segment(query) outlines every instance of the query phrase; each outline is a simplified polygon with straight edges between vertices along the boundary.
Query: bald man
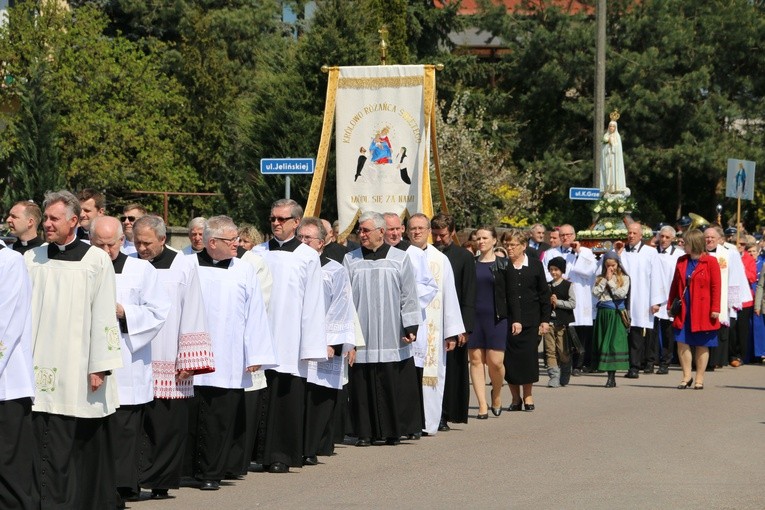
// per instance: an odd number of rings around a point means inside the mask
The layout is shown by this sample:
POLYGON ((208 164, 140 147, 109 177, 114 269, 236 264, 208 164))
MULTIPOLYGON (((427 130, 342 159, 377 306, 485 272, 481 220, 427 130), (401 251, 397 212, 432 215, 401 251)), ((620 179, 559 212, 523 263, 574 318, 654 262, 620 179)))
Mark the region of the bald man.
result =
POLYGON ((125 238, 121 222, 116 217, 102 216, 91 220, 89 233, 92 246, 104 250, 112 261, 116 280, 116 304, 115 313, 119 326, 119 333, 123 367, 115 370, 120 406, 110 417, 108 430, 116 466, 116 486, 119 497, 123 500, 137 500, 140 495, 139 482, 142 428, 146 404, 153 399, 153 389, 151 343, 164 324, 170 310, 170 300, 158 279, 156 270, 148 261, 128 256, 121 251, 125 238))

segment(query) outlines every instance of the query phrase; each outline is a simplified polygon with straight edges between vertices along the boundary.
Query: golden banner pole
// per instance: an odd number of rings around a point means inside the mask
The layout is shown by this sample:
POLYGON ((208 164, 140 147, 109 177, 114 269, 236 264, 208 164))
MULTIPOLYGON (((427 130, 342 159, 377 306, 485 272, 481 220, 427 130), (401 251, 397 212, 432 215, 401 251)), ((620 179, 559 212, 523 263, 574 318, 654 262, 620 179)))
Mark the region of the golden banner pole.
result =
POLYGON ((339 74, 339 68, 323 66, 321 71, 329 73, 324 115, 320 142, 316 160, 316 170, 313 177, 305 210, 305 215, 318 217, 321 212, 321 204, 323 196, 329 158, 329 153, 333 129, 337 89, 339 74))

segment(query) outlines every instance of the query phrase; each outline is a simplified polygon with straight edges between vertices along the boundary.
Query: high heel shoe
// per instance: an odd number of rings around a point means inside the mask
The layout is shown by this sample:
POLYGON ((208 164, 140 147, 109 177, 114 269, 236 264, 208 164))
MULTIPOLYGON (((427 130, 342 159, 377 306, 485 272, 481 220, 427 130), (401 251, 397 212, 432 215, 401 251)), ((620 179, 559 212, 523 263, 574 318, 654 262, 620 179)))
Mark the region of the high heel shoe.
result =
POLYGON ((694 390, 703 390, 704 388, 704 384, 702 383, 698 383, 694 386, 694 390))
POLYGON ((511 412, 515 411, 519 411, 523 410, 523 402, 519 402, 517 403, 512 403, 508 406, 507 411, 511 412))
POLYGON ((534 403, 525 403, 523 404, 525 412, 526 411, 533 411, 535 410, 535 406, 534 403))
MULTIPOLYGON (((480 420, 483 420, 488 419, 488 409, 487 412, 483 413, 478 412, 476 418, 480 420)), ((480 410, 480 407, 479 408, 480 410)))
POLYGON ((693 377, 686 382, 681 382, 681 384, 676 387, 679 389, 685 389, 690 388, 693 382, 693 377))
POLYGON ((493 415, 497 417, 498 417, 501 415, 502 411, 503 410, 501 405, 498 407, 490 407, 490 409, 493 415))

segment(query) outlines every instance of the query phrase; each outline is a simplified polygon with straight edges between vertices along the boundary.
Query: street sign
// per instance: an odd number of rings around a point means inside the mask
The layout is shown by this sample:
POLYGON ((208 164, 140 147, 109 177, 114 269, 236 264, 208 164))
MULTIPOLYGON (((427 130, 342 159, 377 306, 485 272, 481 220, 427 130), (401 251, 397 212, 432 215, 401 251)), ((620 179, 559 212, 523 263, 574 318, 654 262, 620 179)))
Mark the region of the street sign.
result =
POLYGON ((307 174, 309 175, 314 173, 314 160, 310 158, 273 158, 269 159, 260 159, 260 170, 262 174, 267 175, 298 174, 307 174))
POLYGON ((592 201, 599 200, 601 196, 601 190, 598 188, 585 188, 571 187, 569 190, 569 199, 574 200, 590 200, 592 201))

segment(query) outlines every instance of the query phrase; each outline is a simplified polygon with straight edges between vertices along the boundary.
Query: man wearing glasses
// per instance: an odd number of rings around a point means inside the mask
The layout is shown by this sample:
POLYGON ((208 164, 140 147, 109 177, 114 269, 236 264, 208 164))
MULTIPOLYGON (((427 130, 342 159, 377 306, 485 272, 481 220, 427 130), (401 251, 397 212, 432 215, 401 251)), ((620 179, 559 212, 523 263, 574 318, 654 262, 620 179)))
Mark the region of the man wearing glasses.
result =
POLYGON ((356 361, 349 372, 349 390, 351 413, 354 430, 358 437, 357 446, 370 446, 374 440, 383 440, 390 445, 398 444, 400 436, 421 433, 422 427, 419 411, 419 390, 411 343, 415 341, 422 316, 413 267, 406 253, 385 243, 385 220, 380 213, 366 212, 360 216, 358 232, 361 248, 347 254, 344 261, 350 277, 354 300, 366 345, 357 349, 356 361), (417 428, 412 428, 410 416, 412 408, 417 414, 417 428), (376 394, 375 401, 369 398, 376 394))
POLYGON ((592 321, 593 317, 592 302, 592 286, 598 267, 597 261, 591 250, 576 242, 576 233, 573 226, 569 224, 564 224, 559 227, 561 246, 547 250, 543 258, 543 264, 548 282, 552 280, 547 269, 549 261, 556 257, 563 257, 566 261, 566 272, 563 277, 571 282, 575 293, 577 306, 574 310, 575 320, 572 324, 584 347, 586 353, 577 353, 574 358, 572 375, 579 375, 583 366, 590 358, 592 350, 592 321))
POLYGON ((302 207, 292 199, 282 199, 273 203, 269 219, 274 238, 253 248, 253 252, 262 256, 271 271, 273 279, 269 309, 269 321, 272 335, 276 340, 276 357, 279 364, 265 372, 268 387, 258 391, 262 404, 258 421, 266 426, 256 431, 256 439, 255 466, 251 466, 252 470, 266 469, 272 473, 287 473, 290 467, 303 466, 304 417, 306 382, 309 361, 327 361, 327 348, 325 334, 324 299, 321 269, 318 252, 297 240, 295 233, 303 214, 302 207))
POLYGON ((326 256, 324 249, 328 236, 325 221, 318 218, 308 217, 301 221, 298 231, 299 240, 319 253, 321 262, 326 320, 326 338, 328 362, 310 362, 307 380, 305 422, 306 429, 304 451, 304 465, 314 465, 318 463, 317 455, 332 455, 334 448, 335 426, 334 416, 338 406, 345 407, 339 397, 347 370, 344 357, 352 365, 355 358, 355 312, 348 273, 340 263, 326 256))
POLYGON ((195 376, 194 381, 194 397, 191 403, 190 439, 193 453, 190 460, 195 478, 201 481, 201 490, 217 490, 226 473, 239 474, 244 466, 244 450, 233 446, 243 444, 245 429, 244 389, 252 385, 251 373, 263 367, 275 365, 274 348, 264 303, 255 269, 249 264, 236 257, 239 240, 235 223, 227 215, 208 218, 203 235, 205 249, 196 256, 206 317, 216 363, 215 372, 195 376))
POLYGON ((133 226, 136 220, 146 215, 147 213, 146 209, 141 205, 136 203, 132 203, 125 206, 123 210, 123 215, 119 218, 122 224, 125 239, 121 250, 123 254, 130 255, 137 252, 133 240, 133 226))

